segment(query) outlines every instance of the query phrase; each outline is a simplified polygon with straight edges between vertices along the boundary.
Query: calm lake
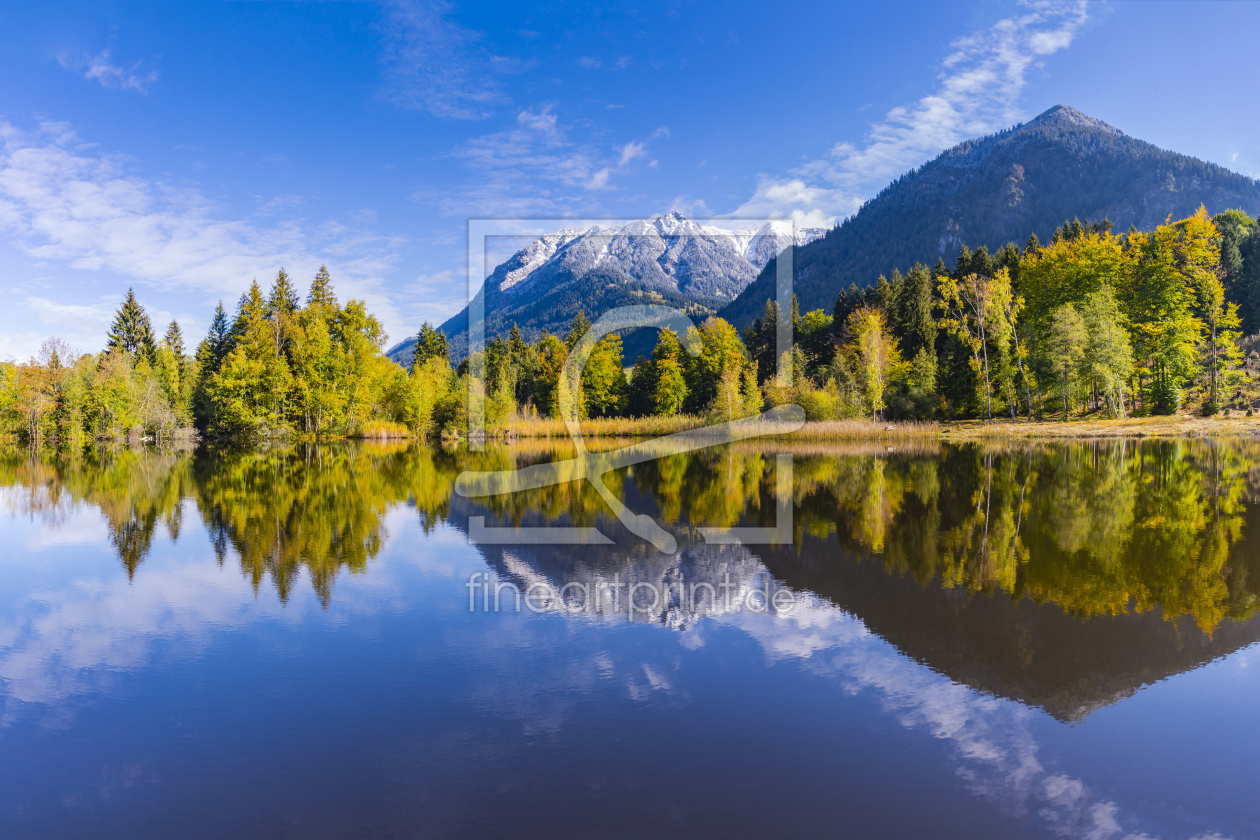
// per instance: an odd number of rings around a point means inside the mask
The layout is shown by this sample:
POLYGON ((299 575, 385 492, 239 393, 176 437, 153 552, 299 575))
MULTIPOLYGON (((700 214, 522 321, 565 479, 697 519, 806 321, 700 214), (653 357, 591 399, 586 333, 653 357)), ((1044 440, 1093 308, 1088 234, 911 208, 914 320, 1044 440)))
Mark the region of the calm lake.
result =
POLYGON ((610 496, 662 526, 677 545, 666 554, 626 528, 594 485, 574 480, 494 497, 456 493, 461 471, 503 471, 567 460, 573 452, 534 442, 486 449, 350 444, 237 451, 89 450, 77 456, 0 452, 0 836, 5 838, 902 837, 1260 838, 1256 769, 1260 748, 1260 442, 1190 440, 1001 446, 739 443, 620 465, 603 477, 610 496))

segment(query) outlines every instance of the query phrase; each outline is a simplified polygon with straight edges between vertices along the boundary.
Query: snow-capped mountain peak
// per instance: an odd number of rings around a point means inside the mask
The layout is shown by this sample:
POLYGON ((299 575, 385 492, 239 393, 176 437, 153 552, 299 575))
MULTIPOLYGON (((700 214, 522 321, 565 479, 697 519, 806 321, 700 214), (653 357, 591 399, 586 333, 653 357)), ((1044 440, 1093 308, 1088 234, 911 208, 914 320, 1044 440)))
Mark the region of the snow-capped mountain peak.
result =
POLYGON ((697 298, 719 301, 734 299, 769 261, 791 243, 800 246, 826 233, 823 229, 793 229, 790 221, 772 222, 735 228, 695 222, 677 211, 650 219, 633 221, 619 227, 594 226, 583 229, 566 229, 539 237, 496 268, 487 281, 487 288, 503 293, 539 292, 540 288, 551 289, 554 283, 585 276, 594 270, 653 290, 678 292, 697 298))

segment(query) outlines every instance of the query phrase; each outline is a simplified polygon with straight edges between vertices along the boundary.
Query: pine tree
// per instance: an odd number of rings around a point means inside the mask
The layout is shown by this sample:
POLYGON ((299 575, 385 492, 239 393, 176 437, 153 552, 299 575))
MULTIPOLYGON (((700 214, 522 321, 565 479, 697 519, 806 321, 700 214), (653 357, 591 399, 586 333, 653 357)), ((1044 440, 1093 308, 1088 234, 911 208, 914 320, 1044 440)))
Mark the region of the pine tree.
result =
POLYGON ((746 333, 745 345, 757 369, 757 380, 763 382, 775 374, 777 369, 776 349, 777 345, 777 332, 779 312, 777 302, 772 300, 766 303, 763 313, 746 333))
POLYGON ((233 335, 221 300, 216 307, 215 314, 203 345, 207 351, 205 361, 208 366, 208 373, 216 370, 232 348, 233 342, 233 335))
POLYGON ((523 339, 518 325, 514 323, 508 341, 508 349, 509 357, 514 364, 519 364, 527 349, 527 346, 523 339))
POLYGON ((842 290, 837 296, 833 305, 832 322, 834 342, 838 346, 843 345, 847 340, 845 332, 849 314, 856 310, 863 303, 863 293, 857 288, 856 284, 851 284, 848 290, 842 290))
POLYGON ((185 354, 185 347, 182 332, 177 321, 172 320, 168 326, 164 339, 165 343, 172 351, 177 359, 183 358, 185 354))
POLYGON ((876 293, 877 305, 884 311, 886 318, 890 318, 897 310, 904 279, 900 271, 895 268, 891 274, 891 278, 886 278, 881 274, 876 283, 876 293))
POLYGON ((297 292, 284 269, 281 268, 273 285, 267 303, 269 311, 290 314, 296 311, 300 305, 300 301, 297 292))
POLYGON ((569 331, 566 336, 565 342, 567 349, 572 350, 586 333, 590 329, 591 323, 586 317, 583 310, 579 308, 573 320, 569 331))
POLYGON ((117 313, 109 332, 107 345, 109 350, 124 352, 137 356, 142 354, 152 363, 155 358, 156 349, 150 320, 146 312, 136 299, 133 290, 129 289, 126 298, 117 313))
POLYGON ((413 370, 421 366, 431 358, 449 358, 449 343, 443 332, 424 322, 416 338, 416 343, 414 347, 413 370))
POLYGON ((250 328, 258 324, 267 317, 268 308, 256 279, 252 283, 249 291, 243 294, 238 303, 237 313, 233 324, 232 331, 234 339, 238 341, 248 332, 250 328))
POLYGON ((338 304, 328 271, 322 264, 309 290, 307 301, 309 307, 337 307, 338 304))
POLYGON ((917 262, 905 277, 899 299, 899 310, 897 314, 896 334, 907 357, 914 358, 920 349, 927 348, 935 357, 935 343, 938 330, 934 315, 935 303, 933 278, 927 267, 917 262))

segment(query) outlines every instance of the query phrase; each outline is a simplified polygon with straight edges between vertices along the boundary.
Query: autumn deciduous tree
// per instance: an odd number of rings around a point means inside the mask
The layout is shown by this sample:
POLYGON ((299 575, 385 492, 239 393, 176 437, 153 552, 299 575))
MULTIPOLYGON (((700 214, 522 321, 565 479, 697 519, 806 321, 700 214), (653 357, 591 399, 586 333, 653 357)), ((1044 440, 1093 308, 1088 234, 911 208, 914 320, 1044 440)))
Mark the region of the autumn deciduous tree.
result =
POLYGON ((864 395, 867 409, 873 420, 879 419, 885 406, 884 397, 890 382, 901 372, 902 362, 897 342, 888 331, 885 316, 882 310, 869 306, 864 306, 849 314, 847 328, 849 340, 844 349, 850 361, 864 395))
POLYGON ((1103 286, 1087 298, 1081 312, 1081 316, 1087 337, 1083 355, 1083 377, 1093 382, 1103 397, 1110 413, 1115 417, 1126 417, 1124 386, 1132 377, 1134 362, 1127 326, 1127 319, 1121 311, 1115 295, 1110 286, 1103 286))
POLYGON ((1009 341, 1014 331, 1009 323, 1011 289, 1007 270, 1003 268, 993 277, 972 273, 957 279, 947 274, 940 277, 938 289, 944 314, 942 326, 954 333, 971 352, 973 368, 979 377, 982 401, 987 419, 992 419, 992 382, 989 353, 991 339, 1001 342, 1009 341))
POLYGON ((1052 315, 1046 332, 1045 343, 1047 353, 1052 361, 1055 378, 1062 397, 1064 414, 1063 421, 1068 420, 1071 400, 1078 382, 1081 367, 1084 360, 1088 339, 1085 323, 1073 305, 1069 303, 1058 308, 1052 315))

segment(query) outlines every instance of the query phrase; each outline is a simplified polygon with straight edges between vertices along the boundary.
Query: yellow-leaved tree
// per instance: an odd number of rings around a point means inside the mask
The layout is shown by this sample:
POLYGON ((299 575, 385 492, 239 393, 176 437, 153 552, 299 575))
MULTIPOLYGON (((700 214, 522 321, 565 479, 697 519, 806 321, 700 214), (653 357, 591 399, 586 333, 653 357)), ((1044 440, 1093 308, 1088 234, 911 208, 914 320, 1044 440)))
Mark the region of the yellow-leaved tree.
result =
POLYGON ((904 366, 896 339, 889 332, 883 311, 874 306, 861 306, 849 315, 846 326, 849 339, 844 348, 863 394, 866 406, 873 420, 879 419, 885 406, 884 397, 889 385, 902 374, 904 366))

